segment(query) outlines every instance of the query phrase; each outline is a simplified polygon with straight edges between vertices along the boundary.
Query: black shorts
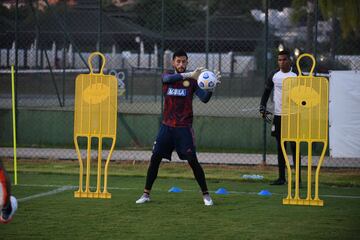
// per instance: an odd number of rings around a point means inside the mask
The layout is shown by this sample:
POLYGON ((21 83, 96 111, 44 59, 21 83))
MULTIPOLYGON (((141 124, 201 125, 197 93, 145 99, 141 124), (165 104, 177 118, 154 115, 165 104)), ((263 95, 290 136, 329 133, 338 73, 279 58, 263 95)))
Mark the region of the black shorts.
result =
POLYGON ((180 159, 185 160, 187 155, 196 156, 195 140, 194 133, 192 127, 172 127, 161 124, 160 129, 153 147, 153 153, 163 158, 171 160, 171 156, 174 149, 175 149, 180 159))

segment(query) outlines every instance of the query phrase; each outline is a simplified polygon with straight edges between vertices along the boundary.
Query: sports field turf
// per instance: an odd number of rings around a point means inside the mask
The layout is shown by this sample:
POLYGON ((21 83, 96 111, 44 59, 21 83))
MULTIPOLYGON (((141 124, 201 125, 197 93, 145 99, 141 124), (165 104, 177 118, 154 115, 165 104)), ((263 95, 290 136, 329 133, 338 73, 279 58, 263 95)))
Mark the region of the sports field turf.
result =
MULTIPOLYGON (((78 166, 76 161, 19 161, 19 184, 13 187, 13 192, 19 201, 19 208, 13 221, 7 225, 0 225, 0 239, 358 239, 360 232, 360 177, 359 170, 338 170, 324 169, 320 191, 321 198, 325 201, 325 207, 284 206, 280 203, 287 190, 287 186, 269 186, 268 181, 276 176, 276 168, 269 167, 221 166, 208 165, 204 166, 208 179, 209 190, 214 191, 222 186, 231 192, 227 195, 219 195, 212 193, 215 205, 211 207, 204 206, 196 183, 188 166, 184 164, 163 164, 160 169, 159 177, 155 183, 152 195, 152 202, 139 206, 135 202, 142 192, 147 163, 111 163, 110 168, 109 185, 112 196, 111 200, 87 199, 74 199, 73 193, 78 183, 78 166), (245 181, 241 179, 242 174, 261 174, 266 178, 262 181, 245 181), (167 193, 173 185, 185 190, 180 193, 167 193), (265 197, 256 194, 263 189, 269 190, 273 195, 265 197)), ((7 163, 8 170, 12 170, 11 165, 7 163)), ((303 196, 306 188, 302 188, 303 196)))

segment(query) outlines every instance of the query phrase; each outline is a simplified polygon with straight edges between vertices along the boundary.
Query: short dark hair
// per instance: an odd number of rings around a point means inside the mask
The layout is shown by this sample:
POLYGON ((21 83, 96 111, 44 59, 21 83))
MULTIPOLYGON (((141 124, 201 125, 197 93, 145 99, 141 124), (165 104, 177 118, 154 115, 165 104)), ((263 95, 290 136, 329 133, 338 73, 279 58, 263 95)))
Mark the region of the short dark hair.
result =
POLYGON ((278 55, 278 56, 282 55, 286 55, 289 60, 290 58, 290 52, 287 50, 283 50, 279 52, 278 55))
POLYGON ((182 49, 178 49, 180 50, 176 50, 173 55, 172 59, 173 59, 174 61, 175 57, 179 57, 183 56, 187 57, 185 58, 188 59, 187 53, 182 49))

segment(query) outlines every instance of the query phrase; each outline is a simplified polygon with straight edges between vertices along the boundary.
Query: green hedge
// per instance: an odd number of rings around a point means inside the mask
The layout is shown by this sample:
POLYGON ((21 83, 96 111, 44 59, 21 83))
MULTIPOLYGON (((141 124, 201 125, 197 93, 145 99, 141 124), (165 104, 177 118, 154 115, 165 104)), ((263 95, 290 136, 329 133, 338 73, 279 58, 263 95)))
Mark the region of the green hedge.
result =
MULTIPOLYGON (((194 120, 194 126, 197 148, 209 151, 240 152, 257 152, 261 153, 263 150, 263 122, 261 119, 249 118, 209 117, 197 116, 194 120)), ((20 109, 17 116, 18 122, 17 130, 18 144, 19 147, 43 147, 70 148, 74 147, 73 140, 73 111, 37 110, 20 109)), ((156 136, 158 130, 160 119, 160 115, 132 114, 119 114, 118 117, 117 147, 124 149, 150 149, 156 136)), ((3 108, 0 112, 0 142, 1 146, 12 146, 12 134, 11 111, 3 108)), ((267 129, 267 147, 269 152, 275 152, 275 142, 273 138, 269 136, 269 129, 267 129)), ((106 140, 104 144, 109 144, 106 140)))

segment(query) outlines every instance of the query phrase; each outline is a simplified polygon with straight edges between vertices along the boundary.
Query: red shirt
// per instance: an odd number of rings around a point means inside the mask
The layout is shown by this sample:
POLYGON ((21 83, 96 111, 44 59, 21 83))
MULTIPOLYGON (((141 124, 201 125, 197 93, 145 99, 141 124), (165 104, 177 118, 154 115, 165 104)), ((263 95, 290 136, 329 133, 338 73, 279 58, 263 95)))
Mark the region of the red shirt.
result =
POLYGON ((193 115, 192 102, 195 91, 199 88, 195 79, 186 79, 184 80, 171 83, 163 83, 162 89, 165 99, 164 104, 163 119, 162 123, 168 126, 173 127, 187 127, 192 126, 193 119, 193 115))

